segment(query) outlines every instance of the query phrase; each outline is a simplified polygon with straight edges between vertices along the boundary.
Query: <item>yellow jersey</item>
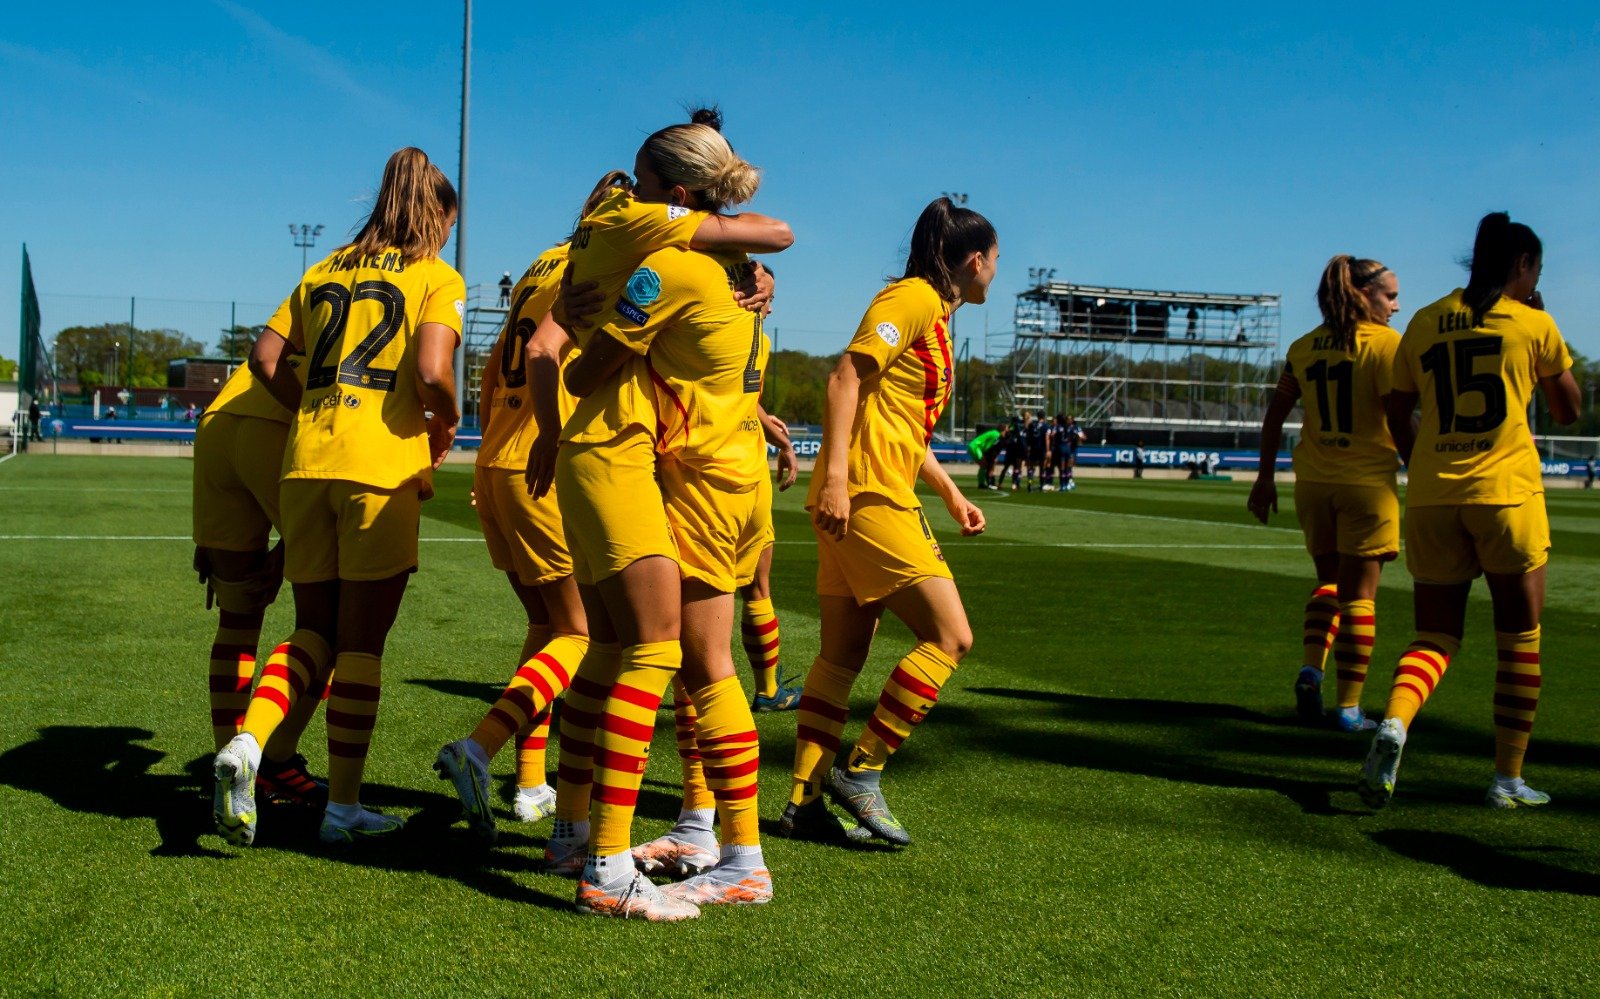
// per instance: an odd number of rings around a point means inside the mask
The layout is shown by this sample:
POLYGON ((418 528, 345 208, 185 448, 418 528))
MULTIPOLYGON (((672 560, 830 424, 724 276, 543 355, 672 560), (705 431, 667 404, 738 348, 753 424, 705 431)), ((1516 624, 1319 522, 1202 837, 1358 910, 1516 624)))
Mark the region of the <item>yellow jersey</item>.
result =
POLYGON ((1400 344, 1394 370, 1394 389, 1420 395, 1421 419, 1409 468, 1408 507, 1464 504, 1519 505, 1543 489, 1541 462, 1526 417, 1538 379, 1558 375, 1572 366, 1571 355, 1553 319, 1546 313, 1502 296, 1475 327, 1460 288, 1420 310, 1410 322, 1400 344))
POLYGON ((1338 347, 1335 334, 1323 325, 1296 340, 1288 350, 1285 371, 1300 387, 1304 421, 1300 440, 1292 455, 1296 479, 1333 484, 1378 485, 1392 483, 1399 461, 1380 400, 1392 391, 1392 367, 1401 334, 1386 325, 1363 322, 1357 326, 1353 353, 1338 347))
POLYGON ((460 334, 465 295, 464 281, 456 271, 435 256, 407 264, 395 248, 367 256, 341 248, 309 270, 291 298, 289 342, 308 356, 302 369, 305 391, 285 449, 284 478, 341 479, 390 490, 418 480, 424 497, 431 495, 431 460, 416 373, 419 326, 437 322, 460 334))
MULTIPOLYGON (((889 284, 874 298, 847 349, 877 360, 878 371, 862 383, 848 448, 848 495, 874 494, 905 510, 919 506, 913 492, 935 428, 952 391, 952 354, 948 331, 950 306, 924 279, 907 277, 889 284)), ((827 472, 827 452, 825 448, 814 470, 806 507, 815 505, 827 472)))
MULTIPOLYGON (((480 387, 479 409, 484 421, 483 435, 476 461, 477 466, 523 469, 538 430, 527 372, 526 347, 538 325, 554 304, 568 256, 568 244, 564 243, 547 250, 532 262, 511 293, 512 304, 492 354, 487 358, 480 387)), ((558 411, 563 422, 572 413, 574 400, 558 381, 558 411)), ((569 363, 576 352, 569 348, 563 353, 562 364, 569 363)))
MULTIPOLYGON (((649 322, 659 287, 633 283, 644 257, 660 249, 686 248, 708 213, 659 203, 637 201, 627 189, 613 188, 592 212, 581 221, 568 251, 573 283, 596 282, 605 299, 613 303, 602 312, 595 326, 573 332, 582 347, 593 330, 608 325, 620 328, 638 328, 649 322)), ((642 358, 631 358, 601 388, 575 402, 573 413, 563 425, 562 442, 599 443, 610 441, 635 425, 656 432, 656 417, 650 375, 642 358)))
POLYGON ((645 354, 655 396, 657 453, 669 454, 732 491, 753 490, 768 473, 766 449, 757 412, 769 350, 761 316, 736 305, 732 291, 754 267, 744 253, 711 254, 669 248, 650 255, 629 280, 629 288, 648 285, 658 290, 640 305, 650 309, 650 317, 642 327, 610 326, 606 332, 636 351, 645 354))
MULTIPOLYGON (((216 413, 264 419, 285 424, 291 422, 291 413, 278 402, 267 389, 250 371, 247 364, 241 363, 224 384, 218 395, 206 409, 206 415, 216 413)), ((292 296, 279 305, 265 327, 286 338, 291 327, 290 312, 293 300, 292 296)), ((303 356, 297 353, 285 359, 297 372, 302 366, 303 356)))

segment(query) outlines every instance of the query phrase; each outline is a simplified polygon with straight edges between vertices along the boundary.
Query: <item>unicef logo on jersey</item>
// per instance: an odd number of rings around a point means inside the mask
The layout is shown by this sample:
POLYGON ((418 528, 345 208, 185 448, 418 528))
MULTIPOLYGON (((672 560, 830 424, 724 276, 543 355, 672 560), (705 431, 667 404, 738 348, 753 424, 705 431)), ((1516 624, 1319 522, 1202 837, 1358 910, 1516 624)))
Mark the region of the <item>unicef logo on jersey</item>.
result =
POLYGON ((343 404, 346 408, 354 410, 358 408, 361 404, 360 399, 353 394, 345 394, 343 400, 343 404))
POLYGON ((648 268, 640 268, 632 274, 626 285, 625 294, 630 301, 641 307, 649 306, 658 299, 661 292, 661 279, 656 272, 648 268))

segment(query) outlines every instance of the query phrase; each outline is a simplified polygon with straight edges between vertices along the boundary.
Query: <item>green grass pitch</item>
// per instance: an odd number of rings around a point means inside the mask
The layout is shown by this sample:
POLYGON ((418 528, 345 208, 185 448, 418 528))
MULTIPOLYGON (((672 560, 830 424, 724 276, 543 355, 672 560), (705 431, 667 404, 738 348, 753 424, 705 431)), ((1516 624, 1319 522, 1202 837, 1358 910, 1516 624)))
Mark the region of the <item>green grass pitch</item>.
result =
MULTIPOLYGON (((940 509, 928 511, 971 611, 977 643, 936 710, 890 765, 885 788, 916 842, 904 852, 853 852, 766 838, 778 897, 765 908, 706 911, 696 923, 656 926, 580 918, 569 911, 574 885, 537 870, 547 824, 523 830, 503 807, 500 844, 486 851, 470 843, 448 790, 429 769, 438 745, 467 733, 510 673, 522 633, 520 608, 478 541, 467 467, 447 467, 424 514, 422 560, 386 655, 384 704, 369 767, 367 800, 411 817, 404 839, 368 850, 322 849, 307 816, 268 809, 256 848, 233 850, 210 831, 205 659, 214 624, 190 570, 188 461, 21 456, 0 466, 0 994, 325 995, 1407 995, 1597 994, 1600 788, 1595 608, 1600 597, 1600 495, 1569 490, 1550 494, 1555 547, 1544 633, 1546 683, 1527 776, 1556 799, 1546 811, 1495 812, 1480 803, 1492 771, 1492 629, 1481 585, 1475 593, 1465 649, 1415 726, 1395 803, 1375 814, 1351 790, 1368 740, 1295 725, 1291 694, 1310 570, 1288 505, 1267 529, 1247 522, 1244 484, 1086 479, 1074 494, 981 495, 991 528, 981 539, 958 539, 940 509)), ((778 497, 775 586, 786 673, 803 673, 817 647, 813 549, 798 487, 778 497)), ((1381 711, 1395 660, 1410 635, 1409 580, 1400 565, 1385 570, 1368 710, 1381 711)), ((676 806, 672 724, 662 713, 635 838, 666 830, 676 806)), ((786 795, 795 719, 763 715, 762 811, 770 824, 786 795)), ((887 622, 853 700, 851 739, 909 636, 887 622)), ((269 615, 264 645, 290 631, 288 590, 269 615)), ((326 763, 319 720, 304 744, 315 770, 326 763)))

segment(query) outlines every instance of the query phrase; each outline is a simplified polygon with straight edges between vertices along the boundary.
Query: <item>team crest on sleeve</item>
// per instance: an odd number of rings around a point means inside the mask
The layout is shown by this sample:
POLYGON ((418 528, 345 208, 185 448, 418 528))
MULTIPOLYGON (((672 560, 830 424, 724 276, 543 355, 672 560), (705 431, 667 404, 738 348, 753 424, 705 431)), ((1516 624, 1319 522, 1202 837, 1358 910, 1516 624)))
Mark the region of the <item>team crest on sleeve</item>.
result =
POLYGON ((458 314, 458 318, 464 317, 464 301, 459 299, 454 301, 454 307, 458 314))
POLYGON ((667 215, 669 220, 676 220, 687 216, 691 213, 691 209, 683 206, 673 205, 667 206, 667 215))
POLYGON ((646 307, 652 304, 659 298, 661 291, 661 280, 658 273, 648 267, 641 267, 632 274, 627 282, 625 294, 630 301, 641 307, 646 307))
POLYGON ((882 322, 877 325, 875 331, 880 338, 891 347, 897 346, 902 338, 899 329, 891 322, 882 322))

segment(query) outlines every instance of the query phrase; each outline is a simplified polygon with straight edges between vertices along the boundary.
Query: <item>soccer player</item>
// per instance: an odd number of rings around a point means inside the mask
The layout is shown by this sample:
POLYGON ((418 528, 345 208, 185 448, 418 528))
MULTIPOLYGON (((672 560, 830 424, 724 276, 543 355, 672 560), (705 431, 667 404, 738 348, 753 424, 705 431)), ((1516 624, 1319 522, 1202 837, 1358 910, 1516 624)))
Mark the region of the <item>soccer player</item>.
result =
POLYGON ((1056 418, 1056 426, 1052 434, 1053 464, 1059 471, 1059 491, 1070 491, 1077 488, 1074 473, 1077 452, 1080 446, 1087 437, 1071 415, 1058 414, 1056 418))
MULTIPOLYGON (((763 475, 758 484, 761 494, 757 505, 764 510, 764 530, 756 549, 759 553, 750 573, 740 573, 751 578, 738 589, 742 603, 740 627, 742 643, 752 670, 755 688, 751 708, 756 713, 792 711, 798 707, 801 691, 800 686, 779 682, 781 631, 771 595, 770 573, 775 544, 771 513, 773 499, 771 477, 763 475)), ((785 423, 763 411, 761 418, 766 441, 779 449, 779 491, 788 490, 797 477, 795 452, 785 423)))
MULTIPOLYGON (((566 690, 588 645, 588 629, 554 492, 533 500, 524 486, 528 451, 539 429, 538 412, 542 406, 558 424, 572 414, 574 400, 562 389, 552 406, 530 395, 526 345, 555 302, 571 244, 569 239, 539 255, 512 289, 512 304, 480 386, 482 437, 474 473, 474 500, 493 566, 504 572, 527 615, 527 631, 517 671, 502 694, 467 738, 446 744, 439 752, 433 765, 442 778, 452 782, 462 802, 464 815, 474 832, 491 843, 497 835, 489 798, 488 762, 514 736, 517 742, 516 791, 512 806, 519 821, 537 821, 554 814, 555 792, 545 781, 545 750, 550 724, 550 704, 566 690)), ((614 170, 595 185, 578 216, 583 219, 628 176, 614 170)))
POLYGON ((1396 274, 1376 260, 1337 255, 1326 264, 1316 295, 1324 323, 1292 343, 1274 396, 1263 419, 1258 473, 1246 506, 1263 524, 1277 508, 1276 461, 1285 419, 1298 402, 1304 408, 1303 433, 1293 454, 1295 509, 1319 580, 1304 610, 1303 660, 1294 687, 1298 711, 1303 720, 1320 723, 1325 719, 1321 686, 1329 648, 1338 667, 1336 727, 1348 732, 1373 729, 1360 704, 1375 634, 1375 603, 1382 565, 1399 554, 1400 512, 1396 480, 1397 456, 1383 410, 1400 336, 1386 322, 1399 310, 1396 274))
MULTIPOLYGON (((760 848, 757 803, 758 742, 753 719, 735 674, 730 650, 735 590, 751 581, 770 529, 770 495, 759 488, 769 477, 759 395, 770 345, 762 330, 762 314, 743 309, 732 293, 751 276, 753 266, 744 254, 705 255, 675 248, 649 255, 629 283, 630 292, 645 283, 659 290, 643 325, 613 324, 595 336, 565 377, 576 395, 593 391, 632 354, 647 353, 659 416, 657 452, 660 487, 676 547, 681 584, 683 661, 678 680, 692 705, 694 742, 724 830, 719 859, 708 811, 698 814, 689 801, 670 834, 632 851, 631 862, 682 870, 684 854, 712 859, 709 869, 663 891, 668 897, 697 904, 761 904, 772 899, 772 882, 760 848)), ((578 903, 608 913, 604 884, 590 880, 587 870, 578 903)), ((638 703, 624 724, 647 725, 655 709, 640 713, 638 703)), ((596 784, 614 764, 601 764, 596 784)), ((596 753, 610 741, 602 733, 596 753)))
POLYGON ((390 156, 372 209, 356 238, 310 269, 292 295, 288 331, 266 329, 253 347, 249 368, 294 415, 285 448, 280 494, 286 550, 284 576, 293 584, 297 621, 281 671, 267 669, 251 701, 241 733, 216 755, 218 830, 234 844, 252 843, 258 822, 252 788, 266 738, 314 681, 309 665, 332 652, 335 666, 327 712, 329 756, 328 803, 318 836, 325 842, 342 843, 393 833, 403 820, 364 809, 359 803, 362 775, 379 707, 382 651, 416 561, 421 502, 432 495, 431 475, 453 444, 457 421, 452 364, 466 294, 461 276, 437 257, 455 224, 456 196, 451 183, 420 149, 407 147, 390 156), (285 360, 300 351, 308 355, 299 377, 285 360))
POLYGON ((1043 418, 1044 413, 1033 413, 1028 416, 1023 432, 1026 492, 1033 492, 1035 473, 1039 476, 1041 488, 1043 486, 1047 446, 1048 427, 1043 418))
POLYGON ((999 485, 1003 487, 1008 468, 1011 476, 1011 491, 1015 492, 1019 487, 1026 450, 1025 430, 1019 417, 1013 416, 1002 437, 1001 446, 1001 469, 998 478, 999 485))
POLYGON ((990 477, 992 473, 995 454, 998 450, 1001 435, 999 430, 993 428, 981 429, 981 430, 968 444, 968 454, 978 466, 977 477, 977 487, 980 491, 990 488, 990 477))
POLYGON ((806 502, 818 540, 821 649, 808 674, 799 711, 792 793, 779 824, 784 835, 837 842, 842 836, 840 824, 820 799, 824 789, 870 833, 896 846, 910 843, 909 833, 892 814, 880 786, 887 759, 927 714, 973 641, 964 605, 914 491, 918 477, 936 491, 965 537, 984 531, 983 513, 964 497, 929 449, 933 429, 951 394, 952 365, 948 328, 951 312, 964 303, 982 304, 995 274, 998 246, 995 230, 983 216, 941 197, 924 208, 913 230, 905 274, 876 295, 828 382, 822 445, 806 502), (865 661, 880 618, 886 609, 902 619, 917 640, 888 677, 869 721, 841 767, 832 765, 848 715, 849 693, 865 661))
MULTIPOLYGON (((226 383, 197 426, 194 450, 193 507, 194 566, 207 587, 207 607, 216 602, 220 619, 211 651, 208 687, 215 750, 219 750, 240 732, 248 706, 265 609, 274 601, 282 582, 282 544, 268 550, 271 529, 281 528, 278 478, 291 415, 242 364, 226 383)), ((326 803, 326 784, 312 777, 296 746, 317 707, 331 661, 323 655, 312 671, 313 696, 304 698, 263 747, 263 761, 256 778, 258 790, 271 799, 320 807, 326 803)), ((289 329, 289 304, 286 300, 270 319, 267 326, 282 331, 289 329)))
POLYGON ((1409 324, 1396 354, 1393 392, 1386 407, 1389 425, 1409 471, 1406 519, 1406 563, 1414 579, 1415 637, 1398 663, 1385 715, 1366 759, 1359 788, 1368 804, 1380 808, 1392 797, 1401 756, 1412 722, 1460 647, 1471 583, 1481 572, 1491 594, 1498 659, 1494 696, 1495 776, 1486 794, 1487 805, 1499 808, 1545 805, 1551 798, 1523 782, 1522 765, 1538 705, 1541 684, 1540 623, 1550 540, 1540 459, 1526 417, 1537 384, 1556 423, 1569 424, 1578 419, 1580 400, 1569 350, 1536 290, 1542 267, 1542 244, 1530 228, 1498 212, 1484 216, 1476 233, 1468 284, 1419 311, 1409 324), (1420 423, 1411 418, 1420 401, 1420 423))
MULTIPOLYGON (((546 856, 556 870, 569 870, 588 847, 577 892, 580 912, 673 921, 698 915, 695 904, 667 897, 635 869, 628 836, 657 705, 681 666, 678 552, 656 480, 657 409, 649 364, 635 354, 579 403, 560 431, 543 425, 530 451, 527 479, 536 497, 554 480, 591 631, 591 642, 562 710, 556 825, 546 856)), ((636 158, 634 191, 610 196, 581 224, 568 262, 571 281, 596 281, 614 307, 604 318, 635 329, 648 323, 662 291, 659 277, 639 265, 649 253, 670 247, 767 253, 786 248, 793 240, 787 224, 755 215, 721 215, 717 209, 749 201, 760 184, 757 170, 733 153, 712 112, 696 112, 692 123, 669 126, 647 137, 636 158)), ((565 334, 545 324, 529 347, 536 394, 556 373, 556 350, 565 334)), ((576 323, 571 332, 585 349, 592 334, 589 324, 576 323)))

